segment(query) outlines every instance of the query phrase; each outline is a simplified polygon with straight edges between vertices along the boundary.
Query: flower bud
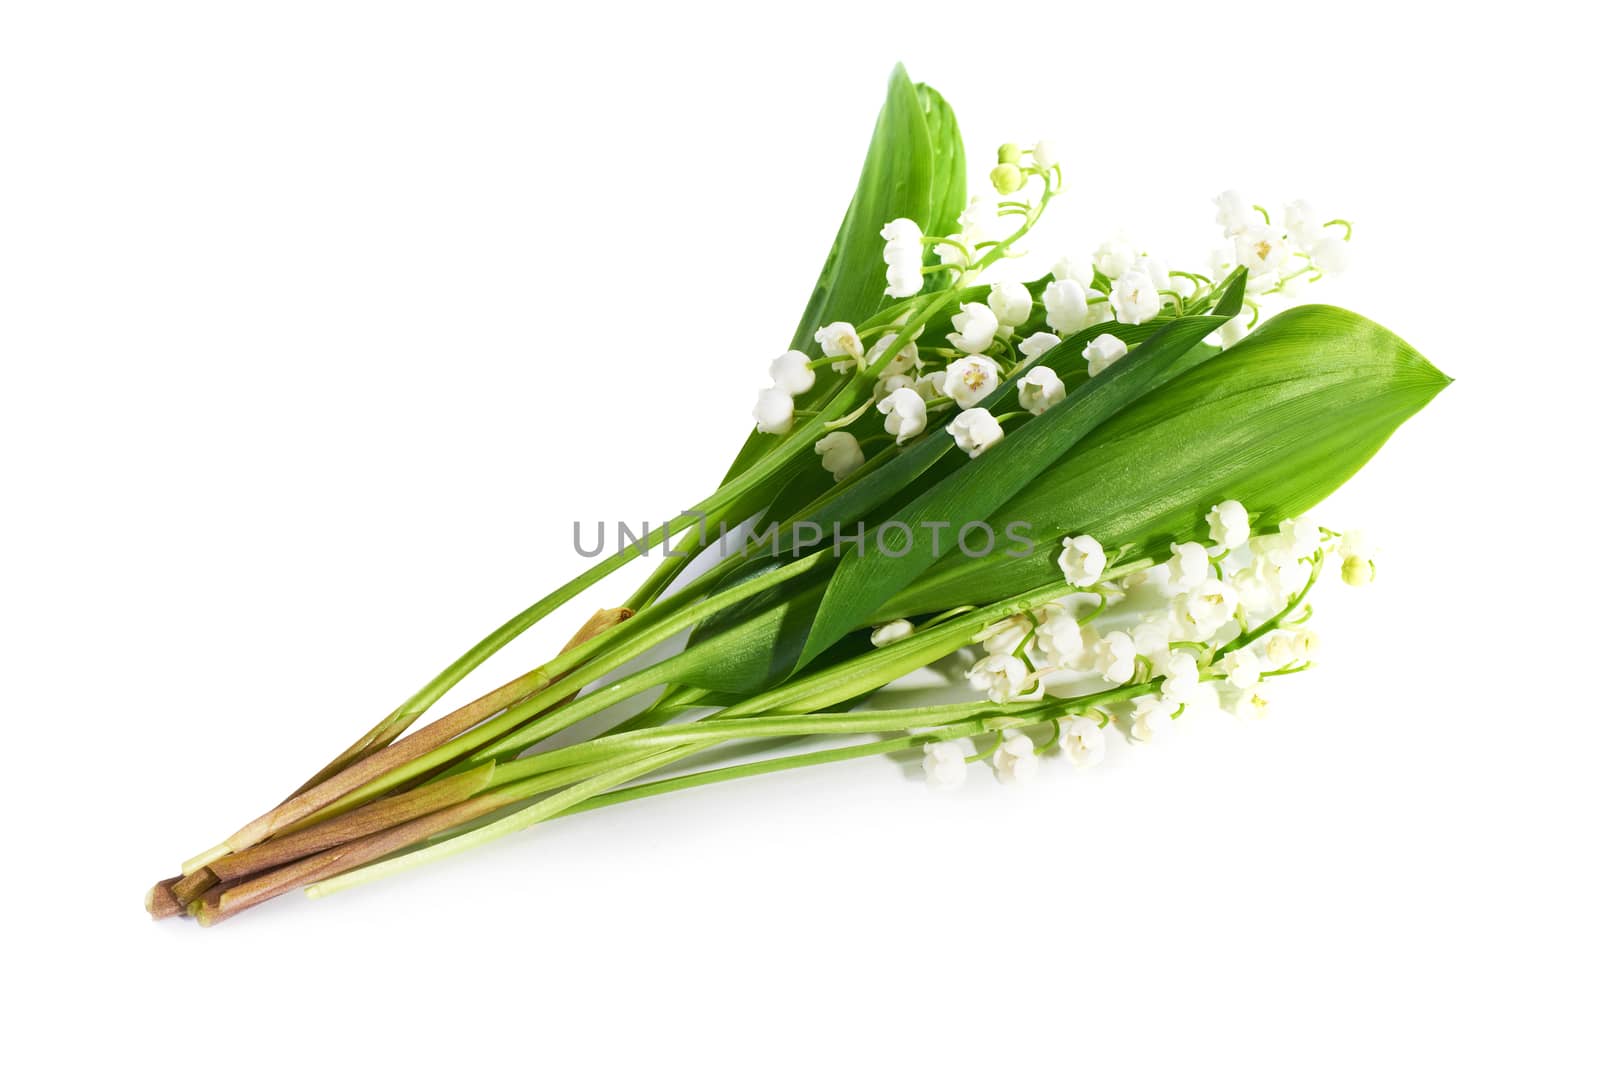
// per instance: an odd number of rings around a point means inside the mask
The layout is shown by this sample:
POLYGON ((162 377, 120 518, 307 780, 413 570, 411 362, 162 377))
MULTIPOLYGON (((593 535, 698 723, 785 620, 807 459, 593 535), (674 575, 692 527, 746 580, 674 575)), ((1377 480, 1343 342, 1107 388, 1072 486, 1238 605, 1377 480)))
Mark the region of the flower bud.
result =
POLYGON ((1003 195, 1011 194, 1022 188, 1024 180, 1020 169, 1013 163, 1007 162, 997 166, 990 172, 990 180, 997 192, 1003 195))
POLYGON ((1007 143, 999 146, 997 163, 1015 165, 1021 162, 1021 149, 1017 144, 1007 143))
POLYGON ((1366 586, 1372 582, 1374 575, 1374 568, 1371 561, 1360 557, 1350 556, 1345 558, 1341 566, 1341 577, 1345 584, 1355 587, 1366 586))

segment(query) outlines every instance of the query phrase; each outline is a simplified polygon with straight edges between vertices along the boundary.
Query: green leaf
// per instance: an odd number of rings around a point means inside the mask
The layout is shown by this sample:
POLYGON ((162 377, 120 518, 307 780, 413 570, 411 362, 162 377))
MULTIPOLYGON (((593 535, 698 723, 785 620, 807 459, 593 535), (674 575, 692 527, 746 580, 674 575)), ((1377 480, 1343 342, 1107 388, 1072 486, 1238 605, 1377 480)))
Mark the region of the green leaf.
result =
POLYGON ((1206 538, 1205 513, 1223 499, 1243 501, 1257 530, 1273 529, 1282 519, 1301 514, 1326 497, 1364 465, 1398 427, 1428 403, 1451 380, 1387 329, 1351 312, 1329 306, 1303 306, 1277 315, 1232 349, 1135 402, 1093 432, 1001 508, 989 521, 999 529, 1011 521, 1030 521, 1037 549, 1029 558, 951 559, 932 569, 883 604, 875 616, 888 619, 1008 596, 1055 579, 1060 538, 1085 533, 1140 556, 1163 556, 1169 543, 1206 538))
MULTIPOLYGON (((789 347, 820 356, 814 337, 817 328, 837 320, 858 323, 870 317, 884 303, 885 275, 881 229, 885 223, 900 217, 912 218, 929 234, 951 233, 965 204, 965 156, 953 112, 936 90, 914 84, 899 64, 891 75, 887 97, 880 113, 855 192, 789 347)), ((752 432, 723 481, 747 469, 778 440, 777 436, 752 432)), ((834 375, 819 375, 819 385, 806 397, 814 406, 816 397, 841 384, 834 375)))
MULTIPOLYGON (((985 520, 1095 427, 1163 380, 1173 364, 1232 316, 1226 314, 1185 316, 1166 325, 1121 360, 1043 414, 1012 425, 1004 438, 980 457, 959 466, 896 513, 885 523, 901 524, 893 537, 876 539, 878 545, 893 545, 897 555, 882 551, 843 556, 825 592, 799 659, 801 666, 856 627, 873 617, 878 607, 955 548, 955 535, 965 524, 985 520), (936 539, 927 533, 935 525, 943 525, 948 536, 936 539)), ((1245 281, 1242 274, 1234 278, 1223 311, 1236 307, 1245 281)))

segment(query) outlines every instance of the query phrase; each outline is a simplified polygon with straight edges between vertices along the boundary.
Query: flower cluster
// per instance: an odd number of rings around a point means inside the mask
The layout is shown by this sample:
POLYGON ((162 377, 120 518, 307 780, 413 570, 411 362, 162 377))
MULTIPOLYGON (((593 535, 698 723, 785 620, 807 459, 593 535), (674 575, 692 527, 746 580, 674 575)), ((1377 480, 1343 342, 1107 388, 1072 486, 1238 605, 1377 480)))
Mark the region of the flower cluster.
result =
POLYGON ((1353 228, 1343 219, 1322 220, 1320 215, 1303 199, 1285 204, 1276 224, 1264 206, 1249 204, 1238 190, 1226 190, 1215 198, 1217 224, 1221 227, 1225 242, 1211 253, 1209 269, 1215 275, 1225 275, 1242 265, 1249 274, 1248 290, 1252 295, 1249 310, 1219 331, 1219 342, 1225 347, 1237 342, 1260 315, 1259 298, 1272 294, 1295 295, 1301 283, 1344 272, 1350 264, 1349 243, 1353 228))
MULTIPOLYGON (((1284 519, 1276 528, 1252 534, 1250 514, 1240 501, 1222 501, 1205 516, 1209 539, 1171 544, 1164 561, 1139 560, 1123 566, 1091 535, 1065 538, 1057 564, 1073 592, 1041 607, 995 622, 974 635, 982 654, 966 673, 970 684, 994 702, 1047 709, 1040 722, 1057 722, 1057 735, 1039 747, 1015 729, 991 751, 1000 780, 1017 783, 1033 776, 1038 756, 1059 747, 1076 767, 1093 766, 1105 753, 1105 730, 1116 723, 1136 742, 1154 742, 1187 708, 1220 707, 1243 719, 1259 719, 1269 709, 1266 680, 1310 667, 1320 642, 1309 626, 1309 592, 1325 565, 1334 567, 1348 585, 1363 586, 1374 577, 1373 542, 1361 532, 1334 533, 1302 517, 1284 519), (1049 716, 1051 703, 1069 700, 1065 710, 1049 716)), ((952 787, 965 777, 953 767, 960 749, 942 740, 926 747, 930 783, 952 787)), ((911 624, 904 620, 882 626, 879 633, 911 633, 911 624)))
POLYGON ((984 299, 959 302, 956 295, 983 286, 987 269, 1016 252, 1011 243, 1032 227, 1061 183, 1058 149, 1047 141, 1026 149, 1003 145, 990 178, 997 195, 975 195, 959 217, 959 230, 943 237, 928 237, 913 218, 892 219, 881 227, 888 296, 898 302, 863 324, 831 322, 814 333, 820 359, 792 350, 771 363, 772 384, 760 392, 754 414, 758 432, 786 435, 796 423, 795 398, 815 386, 815 368, 828 364, 839 375, 874 374, 871 402, 832 423, 814 448, 826 471, 845 480, 879 448, 904 446, 931 429, 942 429, 964 453, 975 460, 1004 437, 1003 415, 990 412, 985 402, 1007 380, 1017 381, 1020 411, 1039 417, 1068 395, 1063 373, 1038 361, 1070 337, 1078 337, 1084 375, 1097 377, 1130 353, 1130 344, 1114 333, 1094 330, 1105 323, 1135 326, 1182 314, 1192 302, 1216 295, 1221 281, 1242 265, 1248 273, 1246 308, 1210 339, 1224 348, 1238 341, 1259 318, 1261 299, 1345 268, 1350 225, 1339 219, 1324 222, 1303 199, 1288 205, 1274 226, 1268 213, 1232 190, 1214 198, 1226 243, 1213 253, 1207 272, 1170 270, 1166 261, 1123 236, 1112 236, 1087 256, 1059 258, 1048 276, 1035 282, 989 282, 984 299), (876 412, 883 432, 860 435, 844 428, 876 412), (941 344, 918 344, 929 321, 948 322, 941 344), (949 286, 924 292, 927 277, 949 271, 949 286), (1044 186, 1036 199, 1024 198, 1033 180, 1044 186), (930 247, 939 263, 926 266, 930 247), (930 312, 948 306, 947 319, 930 312))

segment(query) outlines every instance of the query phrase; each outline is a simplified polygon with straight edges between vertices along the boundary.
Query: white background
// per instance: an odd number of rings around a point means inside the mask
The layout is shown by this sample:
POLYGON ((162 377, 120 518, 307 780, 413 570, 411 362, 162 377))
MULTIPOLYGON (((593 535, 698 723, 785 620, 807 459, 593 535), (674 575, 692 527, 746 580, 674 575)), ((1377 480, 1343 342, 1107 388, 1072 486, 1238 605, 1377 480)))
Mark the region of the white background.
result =
MULTIPOLYGON (((416 5, 6 4, 0 26, 0 341, 8 851, 5 949, 6 1059, 327 1063, 363 1050, 391 1060, 618 1063, 671 1054, 696 1063, 1038 1061, 1114 1064, 1594 1064, 1596 732, 1591 664, 1594 432, 1592 70, 1580 8, 1525 3, 1496 16, 1332 4, 843 6, 416 5), (1357 269, 1318 294, 1391 325, 1458 380, 1319 515, 1376 531, 1386 550, 1377 587, 1324 594, 1325 667, 1282 688, 1266 722, 1203 719, 1085 774, 1053 759, 1033 786, 934 796, 889 759, 733 784, 562 821, 404 878, 318 902, 289 897, 212 931, 143 917, 145 886, 276 799, 488 628, 575 572, 572 518, 667 516, 711 489, 744 433, 766 362, 784 347, 853 185, 889 69, 897 58, 952 100, 979 177, 1000 140, 1058 137, 1072 186, 1040 246, 1083 254, 1119 226, 1175 261, 1197 263, 1214 237, 1210 196, 1232 185, 1269 204, 1298 196, 1357 222, 1357 269)), ((480 680, 491 685, 535 662, 592 609, 622 598, 631 572, 512 647, 480 680)))

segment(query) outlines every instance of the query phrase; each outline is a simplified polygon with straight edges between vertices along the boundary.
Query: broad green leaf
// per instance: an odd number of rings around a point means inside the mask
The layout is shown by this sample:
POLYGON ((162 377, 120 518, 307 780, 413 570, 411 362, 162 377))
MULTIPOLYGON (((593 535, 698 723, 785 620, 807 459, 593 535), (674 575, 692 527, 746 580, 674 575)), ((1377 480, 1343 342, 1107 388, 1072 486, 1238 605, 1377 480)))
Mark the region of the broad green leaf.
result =
MULTIPOLYGON (((1216 502, 1231 498, 1244 500, 1258 529, 1269 529, 1283 518, 1303 512, 1347 480, 1409 416, 1422 408, 1449 380, 1393 334, 1355 314, 1325 306, 1285 311, 1231 350, 1144 396, 1090 434, 988 519, 998 529, 1015 520, 1030 521, 1039 551, 1022 561, 998 555, 976 560, 949 556, 874 613, 876 619, 921 615, 966 603, 987 603, 1057 580, 1056 558, 1060 536, 1088 532, 1140 556, 1164 551, 1169 542, 1205 537, 1204 513, 1216 502)), ((748 694, 787 674, 796 660, 817 603, 819 583, 779 592, 736 625, 700 638, 696 657, 684 657, 685 680, 730 694, 748 694)), ((830 648, 828 658, 863 640, 860 632, 830 648)), ((1216 354, 1207 346, 1198 346, 1183 359, 1216 354)))
POLYGON ((1037 586, 1058 576, 1055 560, 1062 537, 1085 533, 1137 555, 1164 556, 1170 543, 1205 538, 1204 513, 1221 500, 1238 499, 1249 509, 1255 529, 1264 530, 1315 505, 1359 470, 1403 422, 1420 410, 1451 380, 1390 331, 1352 312, 1328 306, 1302 306, 1277 315, 1234 348, 1137 401, 1097 429, 995 513, 990 523, 1030 522, 1037 548, 1029 558, 951 559, 930 570, 882 606, 875 615, 886 618, 929 612, 976 600, 986 602, 1037 586))
POLYGON ((1237 309, 1245 281, 1241 273, 1235 279, 1217 314, 1186 316, 1169 323, 1102 374, 1089 381, 1043 415, 1012 423, 1003 439, 978 458, 959 466, 884 522, 901 525, 888 536, 875 539, 880 546, 892 544, 899 555, 878 551, 843 556, 824 594, 798 663, 802 665, 870 618, 883 603, 956 547, 954 534, 965 524, 985 520, 1095 427, 1162 381, 1173 363, 1197 347, 1201 340, 1226 322, 1237 309), (951 536, 937 540, 926 533, 932 524, 944 524, 951 536))
MULTIPOLYGON (((835 321, 860 322, 870 317, 884 302, 885 276, 880 231, 884 224, 898 217, 913 218, 927 233, 949 233, 965 202, 965 158, 953 112, 936 90, 913 84, 902 66, 896 66, 890 80, 887 98, 880 113, 855 192, 805 310, 795 330, 790 347, 820 356, 814 337, 817 328, 835 321)), ((723 481, 747 469, 778 440, 776 436, 752 433, 723 481)), ((839 385, 833 376, 823 375, 808 400, 839 385)))

